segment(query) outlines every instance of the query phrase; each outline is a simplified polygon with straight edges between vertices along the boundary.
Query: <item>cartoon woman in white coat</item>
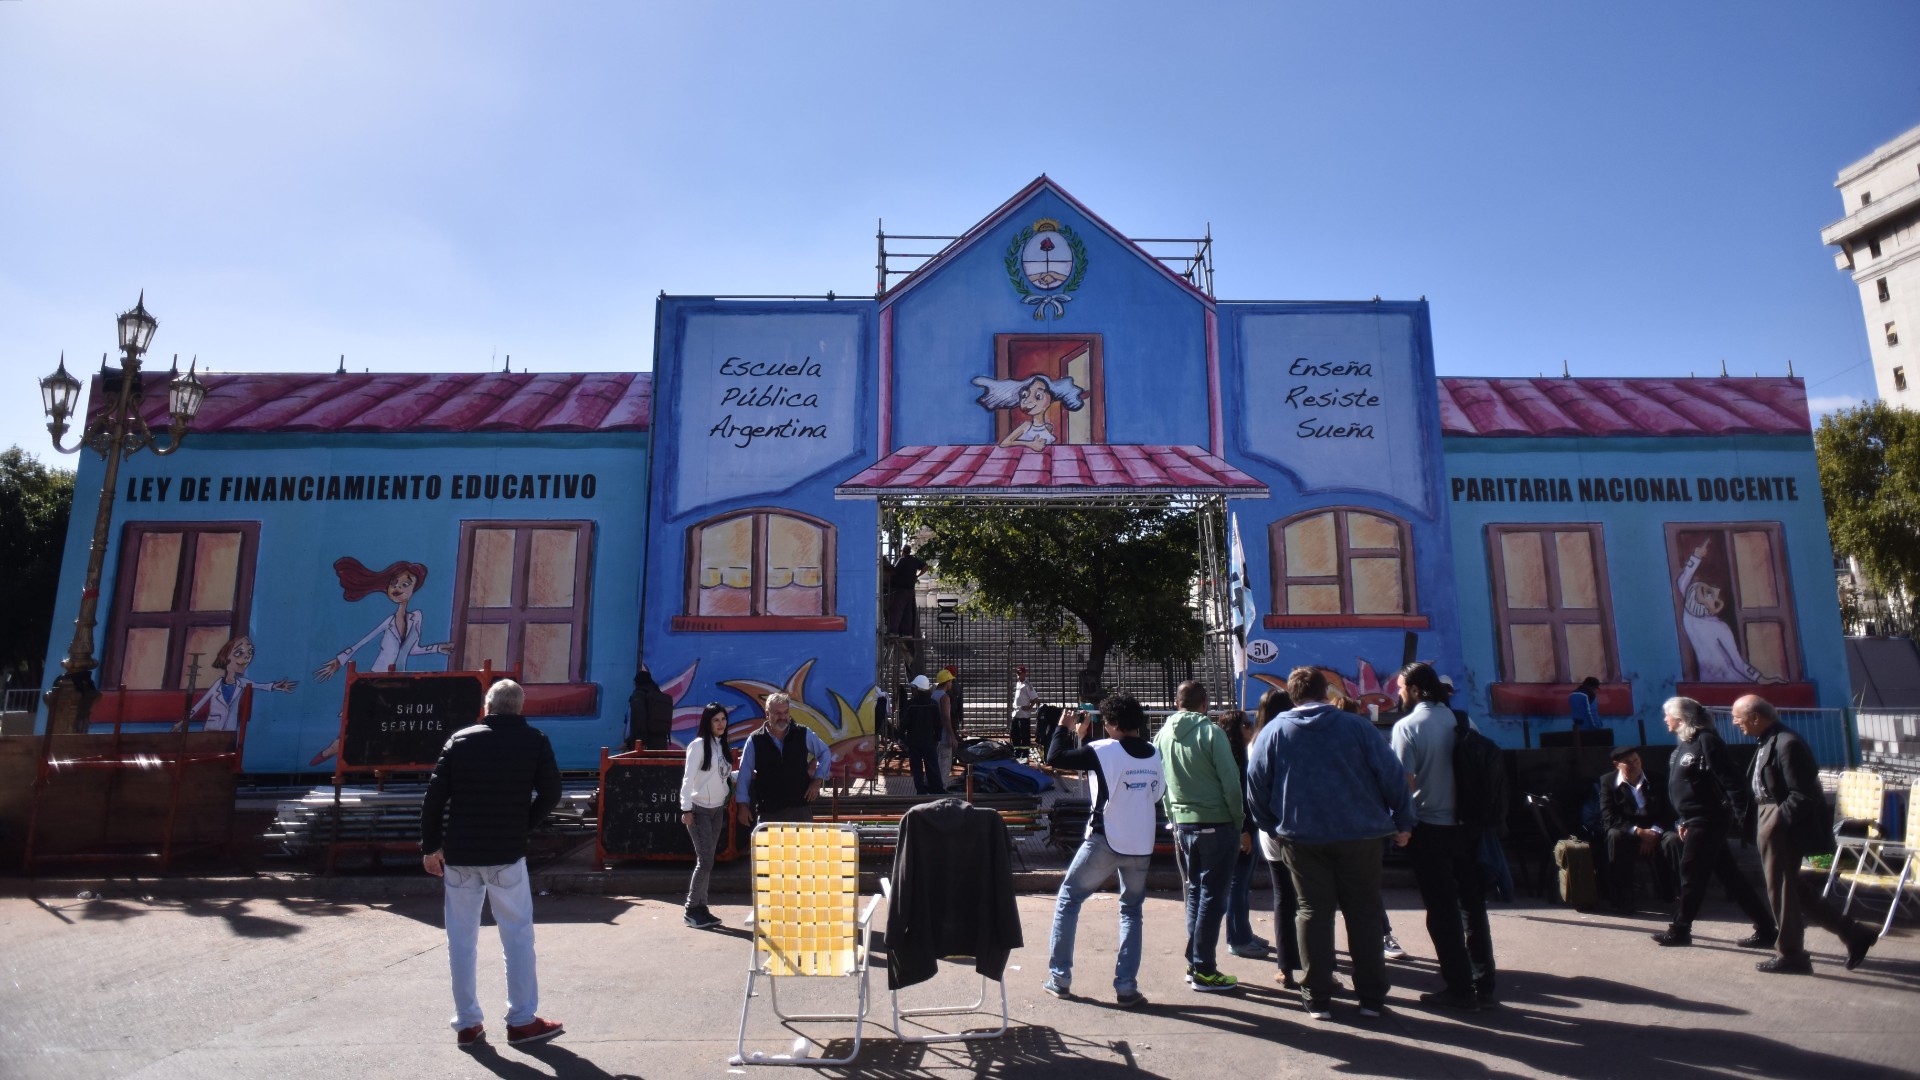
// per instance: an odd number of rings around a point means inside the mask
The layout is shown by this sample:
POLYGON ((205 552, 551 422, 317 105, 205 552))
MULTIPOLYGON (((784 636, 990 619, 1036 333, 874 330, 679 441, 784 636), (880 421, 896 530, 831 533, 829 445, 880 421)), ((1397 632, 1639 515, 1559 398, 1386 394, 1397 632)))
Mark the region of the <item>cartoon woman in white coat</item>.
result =
MULTIPOLYGON (((327 681, 368 644, 378 639, 379 644, 370 672, 407 671, 409 657, 451 654, 452 642, 421 645, 423 616, 419 611, 410 609, 410 601, 427 577, 427 568, 422 564, 400 560, 377 572, 350 557, 341 557, 332 565, 348 601, 356 601, 380 592, 395 605, 395 612, 313 673, 317 681, 327 681)), ((311 759, 310 764, 318 765, 339 754, 339 741, 336 737, 331 744, 311 759)))
POLYGON ((408 606, 415 593, 425 582, 428 569, 422 564, 400 560, 379 571, 370 570, 351 557, 342 557, 332 565, 348 601, 357 601, 376 593, 383 593, 396 607, 395 613, 314 672, 316 680, 326 681, 366 646, 377 639, 379 644, 370 672, 408 671, 408 657, 450 654, 452 642, 421 645, 422 614, 408 606))
POLYGON ((281 679, 263 685, 246 678, 245 673, 255 656, 255 646, 250 636, 244 634, 230 639, 218 650, 211 665, 223 673, 194 706, 191 715, 206 714, 204 731, 232 731, 237 729, 239 703, 246 688, 252 687, 265 692, 291 692, 297 685, 297 681, 281 679))

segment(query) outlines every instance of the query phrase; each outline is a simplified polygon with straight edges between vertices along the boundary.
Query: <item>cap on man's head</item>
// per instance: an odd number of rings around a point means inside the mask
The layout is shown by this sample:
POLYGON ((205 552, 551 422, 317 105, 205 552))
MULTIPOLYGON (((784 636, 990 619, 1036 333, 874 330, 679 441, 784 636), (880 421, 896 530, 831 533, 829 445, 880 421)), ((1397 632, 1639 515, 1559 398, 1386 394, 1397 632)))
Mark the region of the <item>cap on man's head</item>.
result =
POLYGON ((944 684, 951 681, 956 677, 954 672, 949 668, 943 667, 937 673, 934 678, 935 683, 944 684))
POLYGON ((1027 675, 1027 668, 1023 665, 1017 665, 1015 669, 1017 675, 1023 677, 1027 675))
POLYGON ((1615 746, 1610 753, 1611 760, 1618 762, 1631 755, 1637 755, 1639 752, 1637 747, 1621 745, 1623 746, 1615 746))
POLYGON ((909 684, 914 689, 923 691, 931 689, 931 684, 926 675, 922 674, 914 677, 909 684))

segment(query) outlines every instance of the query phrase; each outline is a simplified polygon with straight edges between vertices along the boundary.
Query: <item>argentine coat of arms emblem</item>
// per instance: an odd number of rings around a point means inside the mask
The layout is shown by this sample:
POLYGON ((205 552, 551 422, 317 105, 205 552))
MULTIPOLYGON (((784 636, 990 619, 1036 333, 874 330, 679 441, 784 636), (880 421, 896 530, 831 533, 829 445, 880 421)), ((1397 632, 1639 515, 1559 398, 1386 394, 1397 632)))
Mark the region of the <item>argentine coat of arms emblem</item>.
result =
POLYGON ((1006 252, 1004 263, 1012 287, 1025 303, 1034 308, 1033 316, 1036 320, 1056 318, 1064 315, 1067 303, 1084 278, 1087 266, 1086 246, 1069 226, 1050 218, 1042 218, 1023 229, 1013 238, 1006 252))

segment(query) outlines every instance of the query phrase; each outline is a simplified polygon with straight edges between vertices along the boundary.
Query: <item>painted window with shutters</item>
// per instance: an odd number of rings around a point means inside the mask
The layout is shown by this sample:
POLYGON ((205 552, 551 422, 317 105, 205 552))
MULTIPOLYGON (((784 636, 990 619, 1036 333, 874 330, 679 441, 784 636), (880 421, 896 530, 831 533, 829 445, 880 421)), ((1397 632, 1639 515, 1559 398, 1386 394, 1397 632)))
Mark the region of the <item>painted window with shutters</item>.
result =
POLYGON ((1493 582, 1495 616, 1503 682, 1529 684, 1567 684, 1593 676, 1607 683, 1619 680, 1618 660, 1602 526, 1597 523, 1491 524, 1487 531, 1493 582))
POLYGON ((673 629, 697 631, 742 630, 844 630, 847 621, 836 613, 835 588, 836 529, 824 520, 782 508, 758 507, 720 515, 701 522, 688 529, 684 614, 673 619, 673 629))
POLYGON ((1425 629, 1429 619, 1417 613, 1410 529, 1405 521, 1380 511, 1361 507, 1333 507, 1309 511, 1274 523, 1269 530, 1270 559, 1273 570, 1272 613, 1263 620, 1269 629, 1350 626, 1425 629))
POLYGON ((208 685, 218 674, 211 666, 215 654, 230 638, 248 631, 259 527, 258 522, 129 522, 125 527, 111 611, 102 687, 136 690, 177 690, 208 685))
POLYGON ((461 522, 453 639, 456 662, 462 670, 478 670, 487 662, 497 670, 519 669, 521 682, 530 685, 584 682, 593 522, 548 520, 485 520, 461 522))
POLYGON ((1680 640, 1684 681, 1742 683, 1801 680, 1802 666, 1780 522, 1669 523, 1666 527, 1669 568, 1674 582, 1673 603, 1680 640))

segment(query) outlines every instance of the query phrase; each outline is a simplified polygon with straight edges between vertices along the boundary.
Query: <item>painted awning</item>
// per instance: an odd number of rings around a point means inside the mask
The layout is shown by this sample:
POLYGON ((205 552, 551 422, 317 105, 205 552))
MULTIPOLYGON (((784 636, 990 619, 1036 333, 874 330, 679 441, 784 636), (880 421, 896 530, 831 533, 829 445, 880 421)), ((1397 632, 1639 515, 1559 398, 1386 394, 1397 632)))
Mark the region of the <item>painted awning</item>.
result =
POLYGON ((1548 436, 1713 436, 1738 434, 1805 435, 1811 431, 1804 381, 1794 377, 1754 378, 1537 378, 1503 379, 1448 377, 1439 379, 1439 407, 1446 436, 1511 437, 1548 436))
POLYGON ((837 498, 876 498, 886 495, 923 495, 985 493, 1006 496, 1058 496, 1129 493, 1222 495, 1262 499, 1270 493, 1264 484, 1197 446, 1109 445, 1055 445, 1039 451, 991 445, 938 445, 901 448, 835 488, 837 498))

